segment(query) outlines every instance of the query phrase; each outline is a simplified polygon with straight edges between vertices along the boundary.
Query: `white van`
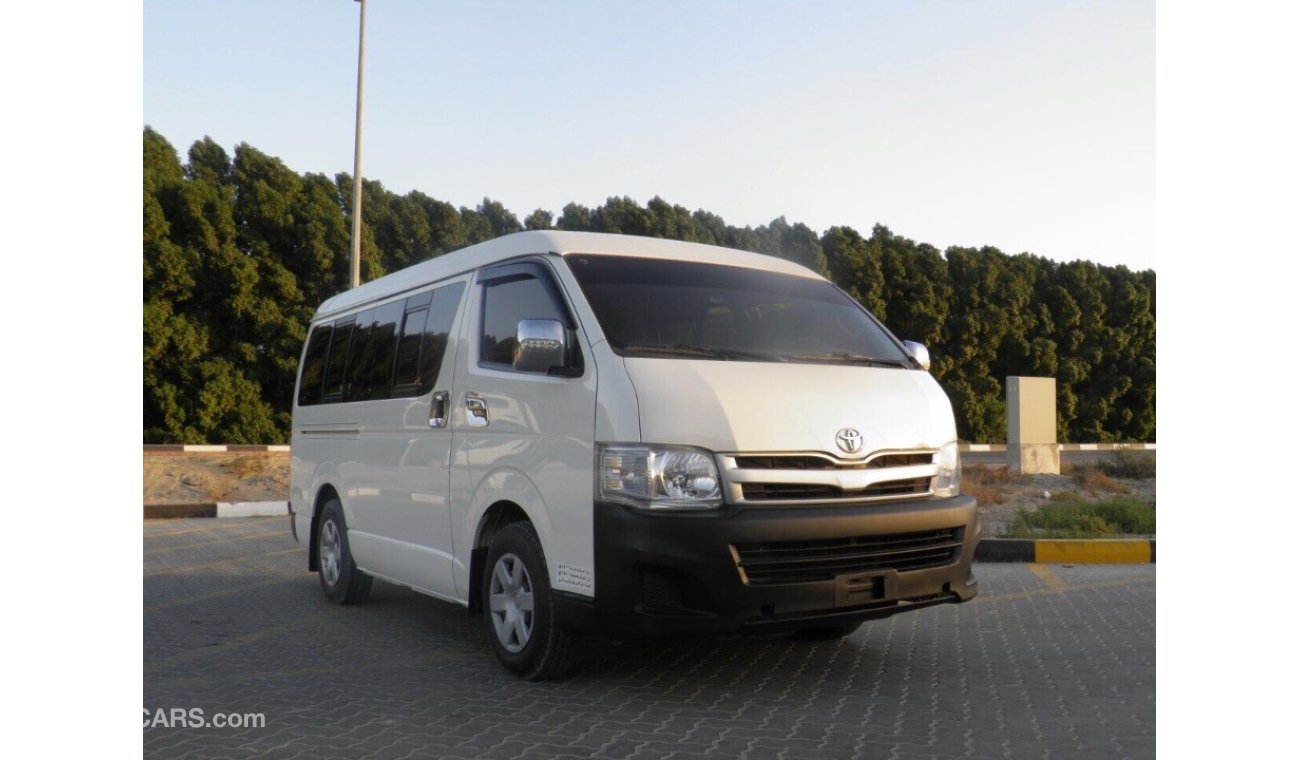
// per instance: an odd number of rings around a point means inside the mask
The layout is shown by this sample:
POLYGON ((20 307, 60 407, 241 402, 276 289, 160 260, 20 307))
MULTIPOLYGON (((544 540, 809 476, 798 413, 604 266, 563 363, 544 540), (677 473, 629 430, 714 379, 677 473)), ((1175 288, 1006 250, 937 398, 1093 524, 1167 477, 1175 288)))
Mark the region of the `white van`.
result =
POLYGON ((319 307, 303 351, 293 413, 290 521, 329 600, 342 604, 363 601, 375 577, 457 604, 482 617, 490 643, 506 668, 532 679, 563 672, 579 631, 617 635, 793 631, 844 636, 865 620, 976 596, 970 568, 979 531, 974 499, 959 494, 960 466, 951 404, 931 375, 925 348, 898 340, 853 299, 812 271, 779 258, 700 244, 605 234, 535 231, 513 234, 426 261, 331 298, 319 307))

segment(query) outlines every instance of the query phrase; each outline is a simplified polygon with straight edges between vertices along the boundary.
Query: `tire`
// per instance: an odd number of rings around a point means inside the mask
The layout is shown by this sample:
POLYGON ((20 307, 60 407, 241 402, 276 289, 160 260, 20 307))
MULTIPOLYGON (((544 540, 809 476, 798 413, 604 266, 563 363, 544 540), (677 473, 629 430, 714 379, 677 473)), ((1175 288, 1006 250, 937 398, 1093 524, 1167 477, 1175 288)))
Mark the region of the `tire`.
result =
POLYGON ((507 669, 528 680, 543 680, 563 675, 569 668, 577 639, 576 634, 559 626, 555 618, 551 588, 542 546, 533 527, 528 522, 514 522, 495 533, 489 548, 481 591, 483 616, 489 642, 497 657, 507 669))
POLYGON ((845 638, 859 629, 863 622, 858 622, 841 624, 833 626, 806 629, 795 632, 797 637, 808 640, 835 640, 845 638))
POLYGON ((351 554, 347 534, 347 529, 340 502, 336 499, 332 499, 323 506, 317 533, 317 542, 320 584, 325 597, 335 604, 344 605, 357 604, 365 601, 374 579, 357 568, 351 554))

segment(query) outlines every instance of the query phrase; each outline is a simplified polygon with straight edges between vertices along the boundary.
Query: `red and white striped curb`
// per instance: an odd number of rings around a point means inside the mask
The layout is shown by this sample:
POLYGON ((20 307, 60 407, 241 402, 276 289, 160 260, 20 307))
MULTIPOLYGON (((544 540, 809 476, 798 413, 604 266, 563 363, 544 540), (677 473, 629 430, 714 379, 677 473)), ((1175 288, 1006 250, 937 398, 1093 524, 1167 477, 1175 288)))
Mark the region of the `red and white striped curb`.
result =
POLYGON ((289 445, 243 445, 239 444, 223 445, 190 445, 168 444, 144 444, 143 449, 145 453, 255 453, 259 452, 280 453, 287 453, 291 450, 289 445))
MULTIPOLYGON (((1156 451, 1156 443, 1063 443, 1057 445, 1059 451, 1115 451, 1124 450, 1147 451, 1156 451)), ((1008 449, 1006 444, 959 444, 959 450, 964 453, 969 452, 1004 452, 1008 449)))
POLYGON ((281 517, 288 516, 287 501, 262 501, 258 502, 211 502, 144 505, 144 519, 191 518, 281 517))

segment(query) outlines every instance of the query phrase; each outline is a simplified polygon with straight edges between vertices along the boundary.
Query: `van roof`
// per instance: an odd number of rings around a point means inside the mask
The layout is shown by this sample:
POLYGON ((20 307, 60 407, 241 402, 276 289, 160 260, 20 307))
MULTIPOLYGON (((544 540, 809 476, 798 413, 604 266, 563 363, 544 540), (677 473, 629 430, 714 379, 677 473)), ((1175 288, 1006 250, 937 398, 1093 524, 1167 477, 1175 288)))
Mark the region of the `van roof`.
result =
POLYGON ((549 253, 561 254, 574 253, 685 260, 742 267, 820 279, 820 275, 805 267, 778 257, 704 244, 628 235, 550 230, 537 230, 509 234, 436 257, 392 273, 327 299, 318 309, 316 317, 323 317, 507 259, 530 254, 549 253))

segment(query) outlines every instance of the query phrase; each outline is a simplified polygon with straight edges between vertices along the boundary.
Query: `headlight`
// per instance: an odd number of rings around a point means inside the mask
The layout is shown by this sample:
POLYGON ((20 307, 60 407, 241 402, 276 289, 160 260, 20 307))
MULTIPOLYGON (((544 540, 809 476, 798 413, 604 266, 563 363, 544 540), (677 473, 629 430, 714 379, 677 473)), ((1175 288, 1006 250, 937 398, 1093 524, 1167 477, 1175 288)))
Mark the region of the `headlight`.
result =
POLYGON ((598 451, 598 496, 600 500, 616 502, 642 509, 655 510, 699 510, 717 508, 722 502, 717 469, 712 454, 699 449, 671 446, 631 444, 601 444, 598 451))
POLYGON ((938 473, 932 480, 931 489, 936 497, 952 497, 960 494, 961 469, 958 445, 955 441, 944 445, 937 453, 934 460, 938 467, 938 473))

